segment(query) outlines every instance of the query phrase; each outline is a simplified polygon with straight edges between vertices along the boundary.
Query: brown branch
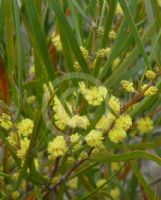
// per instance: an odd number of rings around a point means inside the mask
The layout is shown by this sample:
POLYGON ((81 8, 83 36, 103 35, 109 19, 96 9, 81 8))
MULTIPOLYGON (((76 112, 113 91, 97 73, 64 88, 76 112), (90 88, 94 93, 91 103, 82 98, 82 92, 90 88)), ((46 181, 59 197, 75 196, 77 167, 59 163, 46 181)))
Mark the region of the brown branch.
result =
POLYGON ((55 164, 51 172, 50 177, 51 178, 52 178, 56 175, 57 171, 59 168, 60 157, 57 157, 55 161, 55 164))
MULTIPOLYGON (((60 179, 51 189, 49 188, 50 190, 55 191, 60 184, 68 179, 68 178, 74 171, 76 169, 88 159, 89 159, 89 158, 91 155, 94 148, 92 146, 89 151, 86 159, 82 159, 78 161, 76 161, 73 165, 60 179)), ((44 193, 43 197, 47 197, 45 196, 47 195, 49 191, 48 191, 44 193)))

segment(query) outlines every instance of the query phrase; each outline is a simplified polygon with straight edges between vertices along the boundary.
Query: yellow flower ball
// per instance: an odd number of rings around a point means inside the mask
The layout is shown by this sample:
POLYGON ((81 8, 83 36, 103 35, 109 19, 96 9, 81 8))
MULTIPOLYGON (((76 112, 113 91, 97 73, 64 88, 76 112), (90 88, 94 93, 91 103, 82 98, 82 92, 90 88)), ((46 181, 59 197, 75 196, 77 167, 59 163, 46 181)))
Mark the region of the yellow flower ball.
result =
POLYGON ((96 58, 105 58, 109 56, 111 52, 111 48, 105 48, 107 49, 102 48, 104 49, 99 49, 96 54, 96 58))
POLYGON ((84 151, 82 151, 79 155, 79 159, 83 159, 83 160, 87 159, 88 154, 84 151))
POLYGON ((126 137, 126 133, 124 129, 119 129, 121 128, 117 129, 113 128, 115 129, 110 130, 108 136, 110 141, 114 143, 124 142, 122 141, 124 141, 126 137))
POLYGON ((8 114, 4 113, 2 113, 2 115, 0 117, 0 126, 6 130, 8 131, 9 130, 12 128, 12 123, 11 118, 8 114))
POLYGON ((128 130, 132 125, 132 121, 131 117, 127 114, 123 115, 121 115, 117 120, 116 118, 115 127, 117 128, 121 128, 125 130, 128 130))
POLYGON ((21 135, 25 137, 26 137, 30 136, 33 130, 34 124, 32 120, 27 118, 25 119, 24 119, 20 122, 18 123, 18 127, 17 125, 19 135, 21 135))
POLYGON ((109 34, 109 39, 111 40, 115 40, 116 38, 116 32, 114 31, 110 31, 109 34))
POLYGON ((105 131, 109 129, 111 125, 114 121, 115 120, 115 116, 111 113, 110 112, 108 113, 103 115, 96 125, 96 128, 102 130, 100 131, 105 131))
POLYGON ((89 88, 86 87, 84 82, 80 82, 79 85, 80 91, 83 96, 84 94, 84 96, 86 100, 90 105, 97 106, 101 104, 106 97, 107 93, 107 89, 105 87, 101 86, 93 86, 89 88))
MULTIPOLYGON (((54 104, 53 109, 54 113, 55 125, 61 130, 63 130, 66 126, 66 124, 67 126, 70 119, 69 115, 68 115, 60 101, 56 95, 54 98, 54 104)), ((71 111, 70 105, 69 104, 67 105, 70 111, 71 111)))
POLYGON ((55 47, 56 47, 57 51, 61 52, 63 48, 62 49, 61 39, 60 41, 60 37, 61 36, 57 35, 56 34, 54 31, 51 37, 52 42, 55 47))
POLYGON ((73 128, 79 127, 80 128, 87 129, 87 128, 90 124, 90 123, 87 117, 85 116, 74 115, 68 122, 68 125, 72 127, 73 128))
POLYGON ((154 71, 150 70, 148 70, 147 72, 146 70, 145 77, 149 80, 154 80, 156 77, 156 73, 154 71))
POLYGON ((154 127, 152 119, 148 117, 144 117, 146 118, 142 118, 137 121, 137 128, 140 132, 141 133, 148 133, 152 131, 154 127))
POLYGON ((75 143, 79 140, 80 136, 78 133, 77 133, 70 135, 70 139, 71 143, 75 143))
POLYGON ((151 96, 157 93, 158 92, 158 88, 155 86, 150 86, 144 93, 145 96, 151 96))
POLYGON ((84 47, 81 46, 80 48, 83 55, 86 61, 88 62, 89 58, 89 54, 88 50, 84 47))
POLYGON ((124 90, 130 93, 134 93, 135 92, 135 88, 134 87, 133 82, 127 81, 128 80, 123 80, 122 79, 121 84, 124 90))
POLYGON ((66 143, 66 142, 63 136, 57 136, 57 137, 52 140, 54 141, 49 142, 48 147, 48 152, 50 159, 54 159, 53 160, 58 157, 60 156, 64 156, 66 153, 68 149, 66 143))
POLYGON ((25 138, 26 139, 21 139, 20 141, 20 145, 21 147, 17 152, 18 159, 19 157, 23 162, 24 160, 26 155, 30 142, 30 140, 29 140, 25 138))
POLYGON ((101 131, 93 130, 91 130, 89 134, 85 137, 85 139, 88 145, 92 147, 98 147, 103 145, 102 141, 103 139, 103 135, 101 131))
POLYGON ((118 98, 112 95, 109 100, 108 104, 111 109, 116 113, 119 113, 120 111, 121 106, 120 101, 118 98))

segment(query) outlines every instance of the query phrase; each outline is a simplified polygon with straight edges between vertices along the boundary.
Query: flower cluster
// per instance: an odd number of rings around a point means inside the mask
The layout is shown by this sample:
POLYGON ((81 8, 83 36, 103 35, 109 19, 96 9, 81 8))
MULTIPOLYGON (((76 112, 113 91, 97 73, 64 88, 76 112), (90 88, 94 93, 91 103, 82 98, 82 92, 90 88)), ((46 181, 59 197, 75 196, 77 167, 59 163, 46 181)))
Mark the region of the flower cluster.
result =
MULTIPOLYGON (((84 116, 74 115, 71 117, 68 115, 60 101, 56 95, 54 98, 54 104, 53 108, 54 112, 55 125, 61 130, 65 129, 66 126, 69 126, 73 128, 79 127, 78 128, 86 129, 90 124, 89 120, 88 119, 84 114, 84 116)), ((69 110, 72 112, 72 109, 69 103, 67 105, 69 110)))
POLYGON ((72 145, 73 149, 73 151, 78 151, 76 150, 80 149, 81 145, 81 139, 80 141, 81 136, 77 133, 73 133, 75 134, 70 135, 70 141, 72 145))
POLYGON ((60 51, 58 52, 62 51, 62 46, 60 38, 60 36, 54 32, 53 33, 51 39, 54 46, 56 47, 57 51, 60 51))
POLYGON ((25 137, 26 137, 30 136, 33 130, 34 125, 33 121, 27 118, 25 119, 24 119, 20 122, 18 123, 18 127, 17 125, 19 135, 21 135, 25 137))
POLYGON ((132 125, 132 121, 131 117, 127 114, 124 114, 122 115, 118 118, 116 119, 115 126, 119 128, 124 129, 126 132, 132 125))
POLYGON ((115 128, 111 130, 110 130, 108 135, 110 140, 111 141, 115 143, 123 142, 126 137, 126 131, 123 129, 119 128, 115 128))
POLYGON ((99 49, 96 54, 96 58, 105 58, 109 56, 111 52, 111 49, 110 48, 106 48, 104 49, 99 49))
POLYGON ((96 106, 100 105, 106 97, 107 93, 107 89, 105 88, 106 87, 100 86, 99 87, 93 86, 89 88, 87 88, 84 82, 80 82, 79 85, 80 91, 85 98, 87 102, 91 105, 96 106))
POLYGON ((109 34, 109 39, 111 40, 115 40, 116 36, 116 32, 114 31, 110 31, 109 34))
POLYGON ((133 82, 131 82, 126 80, 122 80, 121 83, 122 86, 124 90, 130 93, 134 93, 135 91, 134 87, 133 82))
MULTIPOLYGON (((146 96, 150 96, 154 95, 158 92, 158 88, 155 86, 152 86, 148 87, 144 92, 145 97, 146 96)), ((144 89, 147 85, 144 85, 142 88, 144 89)))
POLYGON ((8 131, 9 130, 12 128, 12 123, 11 118, 8 114, 4 113, 1 113, 3 114, 0 116, 0 126, 4 129, 8 131))
POLYGON ((89 146, 94 147, 98 147, 102 146, 103 142, 102 144, 103 139, 103 135, 101 131, 95 130, 94 129, 89 132, 91 133, 87 133, 89 134, 85 137, 85 140, 89 146))
POLYGON ((33 130, 34 125, 33 121, 27 118, 22 120, 17 124, 15 122, 15 124, 11 121, 11 117, 8 114, 4 113, 3 113, 0 118, 0 126, 6 130, 8 131, 11 130, 10 133, 7 138, 11 145, 16 148, 17 152, 17 156, 23 161, 24 161, 27 150, 29 146, 30 140, 29 141, 29 136, 30 136, 33 130))
POLYGON ((147 72, 146 70, 145 77, 149 80, 154 80, 156 77, 156 73, 154 71, 150 70, 148 70, 147 72))
POLYGON ((148 133, 152 131, 154 127, 152 119, 149 117, 144 117, 146 118, 142 118, 137 121, 137 129, 140 131, 138 132, 145 134, 143 133, 148 133))
POLYGON ((110 112, 108 112, 104 114, 100 119, 96 125, 96 128, 99 129, 104 132, 108 130, 110 127, 110 126, 114 121, 116 117, 110 112))
POLYGON ((110 130, 108 135, 110 140, 111 141, 115 143, 123 142, 126 137, 127 133, 126 135, 126 131, 130 128, 132 124, 132 120, 130 116, 126 114, 124 116, 124 114, 120 116, 115 120, 115 122, 114 127, 110 130))
POLYGON ((48 146, 48 150, 49 158, 54 160, 55 158, 60 157, 65 155, 68 149, 66 143, 66 142, 63 136, 57 136, 57 137, 52 140, 54 141, 49 142, 48 146))
POLYGON ((109 107, 116 113, 119 113, 120 111, 121 106, 120 101, 118 98, 112 95, 110 98, 109 102, 108 103, 109 107))
MULTIPOLYGON (((18 150, 17 151, 17 155, 21 160, 23 162, 25 158, 30 142, 30 136, 32 133, 34 125, 33 121, 30 119, 26 118, 22 120, 18 123, 17 128, 17 133, 15 132, 13 137, 18 137, 19 142, 20 146, 18 150)), ((10 136, 11 138, 11 133, 10 136)))
POLYGON ((74 61, 74 68, 76 71, 80 71, 81 69, 81 68, 78 62, 76 61, 74 61))
POLYGON ((66 126, 68 123, 70 119, 69 115, 68 115, 60 101, 56 95, 54 98, 54 107, 53 105, 54 117, 56 126, 61 130, 63 130, 66 126))
POLYGON ((17 152, 18 159, 19 157, 23 162, 24 160, 26 155, 30 142, 30 140, 26 138, 22 139, 21 138, 20 144, 20 148, 17 152))
POLYGON ((88 50, 84 47, 81 46, 80 48, 82 53, 84 57, 87 62, 89 61, 89 54, 88 50))
POLYGON ((86 129, 90 124, 90 123, 87 117, 85 116, 74 115, 68 122, 68 125, 72 127, 73 128, 79 127, 80 128, 86 129))

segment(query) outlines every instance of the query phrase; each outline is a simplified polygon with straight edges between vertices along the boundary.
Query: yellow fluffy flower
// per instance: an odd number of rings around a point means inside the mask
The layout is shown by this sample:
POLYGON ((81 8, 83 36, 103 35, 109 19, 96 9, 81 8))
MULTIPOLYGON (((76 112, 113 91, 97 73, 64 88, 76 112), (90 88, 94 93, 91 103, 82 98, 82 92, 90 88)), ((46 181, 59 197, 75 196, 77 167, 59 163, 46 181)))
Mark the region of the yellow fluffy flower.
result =
POLYGON ((81 136, 77 133, 73 134, 70 136, 70 139, 71 143, 76 143, 80 137, 81 136))
POLYGON ((96 54, 96 58, 105 58, 109 56, 111 52, 111 49, 109 48, 104 48, 106 49, 102 48, 104 49, 99 49, 96 54))
POLYGON ((80 152, 79 157, 79 159, 83 159, 83 160, 87 159, 88 155, 85 151, 81 151, 83 152, 80 152))
POLYGON ((98 147, 103 145, 102 141, 103 139, 103 135, 101 131, 93 130, 91 130, 89 134, 85 137, 85 139, 88 145, 92 147, 98 147))
POLYGON ((103 115, 96 125, 96 128, 102 130, 100 131, 105 131, 109 129, 111 125, 114 121, 115 120, 115 116, 111 113, 110 112, 108 113, 103 115))
POLYGON ((137 121, 137 126, 138 130, 142 133, 148 133, 152 131, 154 127, 153 125, 153 121, 148 117, 144 117, 146 118, 142 118, 137 121))
POLYGON ((47 83, 43 84, 44 96, 44 101, 47 102, 48 102, 51 96, 51 94, 55 93, 54 92, 54 88, 51 82, 49 81, 47 85, 47 83))
POLYGON ((54 115, 55 123, 58 128, 62 130, 65 128, 68 123, 70 119, 69 115, 68 115, 60 101, 56 95, 54 98, 54 107, 53 105, 54 115))
POLYGON ((120 111, 121 106, 120 101, 118 98, 112 95, 110 98, 109 102, 108 103, 109 107, 116 113, 119 113, 120 111))
POLYGON ((109 34, 109 39, 111 40, 115 40, 116 36, 116 32, 114 31, 110 31, 109 34))
POLYGON ((71 147, 73 147, 73 151, 74 150, 78 151, 76 150, 80 149, 81 145, 81 141, 79 141, 80 135, 78 133, 74 133, 76 134, 72 134, 70 137, 70 140, 72 144, 75 144, 71 147))
POLYGON ((13 131, 11 131, 8 137, 7 137, 9 142, 10 142, 11 145, 15 146, 17 144, 18 140, 17 133, 13 131))
POLYGON ((54 141, 49 142, 48 147, 48 152, 50 159, 54 159, 60 156, 64 156, 66 153, 68 149, 66 145, 66 142, 63 136, 57 136, 57 137, 52 140, 54 141))
POLYGON ((57 35, 56 34, 54 31, 51 38, 52 42, 56 48, 58 52, 59 50, 59 52, 62 51, 62 46, 61 42, 60 37, 61 36, 57 35))
POLYGON ((73 128, 79 127, 80 128, 86 129, 90 124, 90 123, 87 117, 85 116, 74 115, 68 122, 68 125, 72 127, 73 128))
POLYGON ((36 98, 36 96, 32 95, 27 98, 27 103, 29 104, 33 104, 31 103, 35 102, 36 98))
POLYGON ((132 121, 131 117, 127 114, 123 115, 122 115, 116 120, 115 125, 116 128, 123 128, 121 129, 127 130, 131 127, 132 123, 132 121))
POLYGON ((81 68, 78 62, 76 60, 74 63, 74 68, 76 71, 80 71, 81 69, 81 68))
POLYGON ((148 70, 147 72, 146 70, 145 77, 149 80, 154 80, 156 77, 156 73, 154 71, 150 70, 148 70))
POLYGON ((158 92, 158 88, 155 86, 150 86, 144 93, 145 96, 151 96, 157 93, 158 92))
POLYGON ((89 58, 89 54, 88 50, 84 47, 81 46, 80 48, 83 55, 86 61, 88 62, 89 58))
POLYGON ((116 143, 123 142, 126 137, 126 133, 124 129, 119 129, 121 128, 117 129, 115 128, 111 130, 110 129, 108 136, 109 136, 109 140, 112 142, 116 143))
POLYGON ((8 131, 9 130, 12 128, 12 123, 11 118, 8 114, 4 113, 2 113, 2 115, 0 117, 0 126, 6 130, 8 131))
POLYGON ((33 121, 27 118, 25 119, 24 119, 20 122, 18 124, 18 128, 17 126, 18 130, 18 133, 23 136, 26 137, 28 137, 30 134, 31 136, 31 134, 33 130, 34 125, 33 121))
POLYGON ((113 199, 118 200, 120 199, 120 191, 118 187, 116 187, 110 191, 110 195, 111 195, 113 199))
POLYGON ((86 87, 84 82, 80 82, 79 84, 80 90, 82 94, 82 96, 83 94, 87 102, 91 105, 92 105, 96 106, 101 104, 106 97, 107 93, 107 89, 105 87, 101 86, 93 86, 90 88, 88 88, 86 87))
POLYGON ((134 87, 133 82, 131 82, 126 80, 122 80, 121 83, 122 86, 124 90, 130 93, 134 93, 135 91, 134 87))
POLYGON ((17 154, 18 158, 19 158, 23 161, 24 160, 29 146, 30 142, 29 140, 25 138, 26 139, 22 139, 20 140, 20 144, 21 148, 17 151, 17 154))

